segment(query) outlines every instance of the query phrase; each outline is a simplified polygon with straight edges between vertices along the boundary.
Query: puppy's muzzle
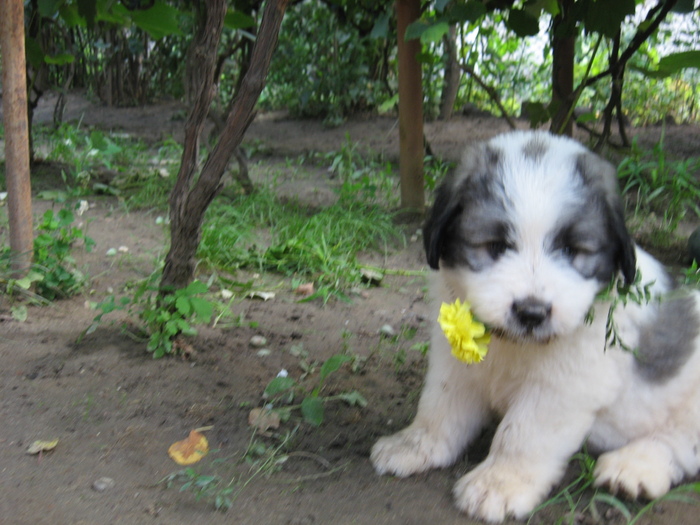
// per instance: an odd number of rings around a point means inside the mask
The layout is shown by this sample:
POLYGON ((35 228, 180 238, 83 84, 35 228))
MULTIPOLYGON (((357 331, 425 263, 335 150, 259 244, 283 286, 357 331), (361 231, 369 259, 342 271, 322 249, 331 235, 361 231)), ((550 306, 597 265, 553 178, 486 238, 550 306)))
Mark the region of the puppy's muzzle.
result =
POLYGON ((512 311, 519 324, 529 332, 543 325, 549 318, 551 314, 552 307, 550 303, 546 303, 533 297, 529 297, 524 299, 513 302, 512 307, 512 311))

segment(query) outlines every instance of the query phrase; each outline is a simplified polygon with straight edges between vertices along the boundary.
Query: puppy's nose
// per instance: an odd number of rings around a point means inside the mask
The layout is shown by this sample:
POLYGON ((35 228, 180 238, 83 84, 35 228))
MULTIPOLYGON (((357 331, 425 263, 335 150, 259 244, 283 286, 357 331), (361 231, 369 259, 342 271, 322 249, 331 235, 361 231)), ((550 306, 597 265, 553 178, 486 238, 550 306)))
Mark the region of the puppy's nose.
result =
POLYGON ((542 301, 532 297, 529 297, 522 300, 515 301, 512 306, 512 311, 522 326, 530 330, 542 325, 544 321, 548 318, 551 313, 551 304, 542 301))

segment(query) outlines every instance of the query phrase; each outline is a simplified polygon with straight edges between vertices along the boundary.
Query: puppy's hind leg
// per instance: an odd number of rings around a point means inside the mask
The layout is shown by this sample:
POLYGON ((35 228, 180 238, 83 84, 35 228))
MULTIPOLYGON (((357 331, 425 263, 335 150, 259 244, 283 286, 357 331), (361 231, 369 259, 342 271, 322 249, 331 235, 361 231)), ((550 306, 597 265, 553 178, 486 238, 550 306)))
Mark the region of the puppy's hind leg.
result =
POLYGON ((623 492, 634 499, 641 496, 654 499, 664 495, 669 491, 672 485, 680 481, 686 475, 695 475, 700 465, 700 458, 698 452, 698 444, 682 438, 682 435, 668 436, 657 435, 638 439, 619 449, 602 454, 598 459, 594 474, 597 486, 607 485, 613 493, 623 492))
POLYGON ((487 413, 487 407, 474 377, 474 370, 451 357, 449 347, 443 336, 438 337, 433 335, 429 368, 420 400, 416 417, 411 425, 394 435, 382 438, 373 446, 371 460, 378 474, 392 474, 403 477, 432 468, 448 466, 458 458, 467 444, 483 426, 487 413))

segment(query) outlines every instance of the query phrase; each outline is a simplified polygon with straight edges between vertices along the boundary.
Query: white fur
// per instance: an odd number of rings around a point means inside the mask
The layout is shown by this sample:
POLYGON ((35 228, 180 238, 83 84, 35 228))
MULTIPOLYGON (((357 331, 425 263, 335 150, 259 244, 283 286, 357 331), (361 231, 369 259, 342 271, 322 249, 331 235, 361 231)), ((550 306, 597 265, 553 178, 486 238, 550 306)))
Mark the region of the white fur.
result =
MULTIPOLYGON (((514 340, 493 336, 485 361, 470 366, 456 360, 437 322, 433 325, 428 370, 415 421, 404 430, 376 442, 370 457, 378 473, 403 476, 454 463, 495 413, 500 420, 488 457, 454 485, 456 505, 471 516, 497 523, 510 515, 523 519, 538 505, 561 478, 570 456, 587 440, 590 447, 602 452, 595 471, 596 482, 632 496, 658 497, 687 475, 694 475, 700 467, 700 341, 696 339, 691 357, 669 381, 651 381, 638 374, 632 353, 616 347, 606 349, 606 321, 609 305, 595 300, 601 284, 584 277, 546 252, 542 242, 579 189, 563 176, 573 154, 584 149, 572 141, 553 150, 537 174, 521 175, 533 165, 508 158, 503 176, 520 218, 526 218, 526 229, 518 233, 520 248, 482 271, 474 272, 467 268, 442 268, 431 276, 432 303, 431 318, 436 319, 440 304, 459 298, 470 302, 477 317, 488 325, 503 326, 515 299, 531 295, 552 302, 551 336, 548 340, 514 340), (583 322, 592 305, 595 313, 592 323, 583 322)), ((618 333, 630 348, 638 343, 640 330, 654 314, 654 305, 629 304, 614 311, 618 333)), ((663 295, 671 286, 661 265, 637 247, 637 266, 645 282, 653 282, 654 294, 663 295)), ((507 151, 522 139, 507 135, 495 141, 507 151)), ((700 316, 700 294, 694 293, 695 314, 700 316)))

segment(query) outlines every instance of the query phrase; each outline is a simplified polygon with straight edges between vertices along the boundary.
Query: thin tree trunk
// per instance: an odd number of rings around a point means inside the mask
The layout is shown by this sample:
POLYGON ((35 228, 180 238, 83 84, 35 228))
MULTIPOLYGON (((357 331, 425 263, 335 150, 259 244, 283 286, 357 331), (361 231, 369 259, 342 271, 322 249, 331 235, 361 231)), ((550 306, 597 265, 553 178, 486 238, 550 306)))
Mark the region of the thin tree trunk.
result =
POLYGON ((205 23, 201 23, 188 57, 188 63, 191 69, 188 73, 188 81, 199 81, 196 99, 185 127, 186 137, 182 160, 177 182, 170 196, 171 248, 166 258, 161 284, 163 290, 182 288, 192 281, 194 275, 196 251, 201 237, 201 227, 205 211, 221 187, 221 179, 233 153, 240 144, 252 118, 254 107, 263 88, 288 0, 270 0, 266 3, 259 32, 253 49, 250 67, 246 73, 237 97, 232 105, 226 121, 226 125, 217 143, 207 159, 196 182, 193 181, 197 163, 198 143, 213 95, 217 50, 226 7, 225 0, 206 0, 205 23))
POLYGON ((551 129, 553 133, 571 136, 573 132, 572 107, 574 103, 574 68, 576 35, 564 29, 568 23, 567 18, 572 6, 572 0, 563 0, 562 5, 562 12, 554 18, 552 30, 552 51, 553 55, 552 74, 552 107, 555 112, 552 118, 551 129))
POLYGON ((442 88, 439 116, 440 120, 449 120, 454 110, 454 105, 458 94, 461 78, 461 69, 457 55, 456 29, 456 25, 451 24, 448 32, 443 39, 443 43, 445 50, 445 58, 446 62, 445 67, 443 89, 442 88))
POLYGON ((29 159, 29 146, 24 28, 24 3, 20 0, 1 0, 0 5, 0 49, 2 56, 3 115, 5 135, 5 155, 10 241, 13 274, 17 278, 24 276, 31 264, 33 252, 33 231, 29 159))
POLYGON ((405 36, 408 25, 420 17, 420 0, 396 0, 397 21, 399 77, 399 124, 400 158, 399 162, 400 178, 401 208, 422 212, 425 206, 423 163, 424 152, 423 135, 423 103, 421 66, 417 59, 420 48, 419 39, 406 41, 405 36))

